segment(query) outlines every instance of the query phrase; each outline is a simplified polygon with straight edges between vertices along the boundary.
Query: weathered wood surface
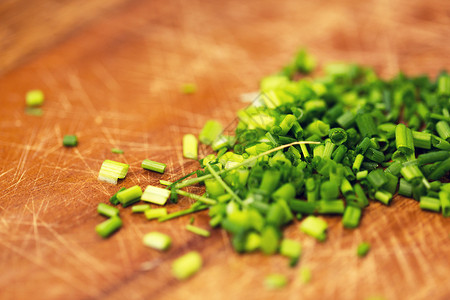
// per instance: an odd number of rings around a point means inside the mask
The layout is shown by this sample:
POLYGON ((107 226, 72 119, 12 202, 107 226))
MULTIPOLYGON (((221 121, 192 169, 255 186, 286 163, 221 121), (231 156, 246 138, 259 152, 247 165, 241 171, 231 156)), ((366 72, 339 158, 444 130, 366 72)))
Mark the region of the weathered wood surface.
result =
MULTIPOLYGON (((196 133, 208 118, 220 119, 224 124, 232 122, 237 109, 244 106, 239 100, 238 94, 256 90, 260 78, 278 70, 302 46, 307 46, 323 63, 335 60, 352 61, 372 66, 384 77, 392 76, 402 69, 409 74, 425 73, 434 76, 443 68, 450 69, 450 2, 437 0, 357 1, 183 1, 93 0, 89 1, 8 0, 0 2, 0 224, 0 299, 9 299, 217 299, 364 299, 379 295, 387 299, 450 299, 450 221, 440 215, 421 211, 416 201, 396 197, 389 208, 373 202, 365 213, 361 227, 355 230, 344 230, 338 218, 328 217, 330 228, 328 241, 320 244, 300 233, 297 224, 287 227, 285 234, 302 242, 303 254, 299 267, 308 266, 313 272, 312 282, 303 286, 297 278, 298 268, 288 269, 286 259, 277 256, 269 257, 258 254, 238 255, 232 251, 228 237, 220 230, 212 230, 212 238, 204 239, 183 230, 189 216, 159 225, 122 209, 124 227, 110 239, 103 240, 96 235, 93 227, 104 219, 96 213, 96 205, 107 200, 119 187, 97 182, 97 174, 103 159, 114 159, 131 164, 129 175, 119 186, 156 184, 159 179, 175 179, 198 165, 181 157, 181 136, 186 133, 196 133), (194 249, 201 252, 205 262, 202 271, 188 281, 180 282, 172 278, 169 265, 175 257, 194 249), (141 242, 142 235, 153 229, 173 236, 173 246, 167 253, 160 253, 144 247, 141 242), (24 93, 33 88, 41 88, 47 95, 42 118, 24 114, 24 93), (291 279, 287 287, 278 291, 268 291, 263 286, 263 278, 274 271, 285 274, 291 279), (144 158, 168 162, 168 171, 163 175, 152 174, 139 168, 144 158), (358 259, 355 254, 356 245, 365 239, 373 245, 367 258, 358 259), (77 134, 81 143, 74 149, 62 148, 61 141, 64 134, 77 134), (180 85, 187 82, 197 83, 198 93, 188 96, 180 93, 180 85), (119 155, 109 152, 112 147, 122 148, 126 154, 119 155)), ((198 213, 195 218, 196 225, 207 227, 207 213, 198 213)), ((178 205, 168 205, 169 212, 187 207, 191 201, 183 198, 178 205)))

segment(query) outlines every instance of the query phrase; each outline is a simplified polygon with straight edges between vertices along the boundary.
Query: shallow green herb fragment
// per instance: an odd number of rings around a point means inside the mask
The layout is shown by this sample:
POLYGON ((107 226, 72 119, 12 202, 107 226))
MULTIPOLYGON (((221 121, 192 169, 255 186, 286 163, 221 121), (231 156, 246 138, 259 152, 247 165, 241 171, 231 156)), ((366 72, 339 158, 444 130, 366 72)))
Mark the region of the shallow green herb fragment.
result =
POLYGON ((300 280, 302 284, 306 284, 310 282, 312 277, 312 273, 310 269, 307 267, 302 267, 301 269, 300 267, 299 274, 300 280))
POLYGON ((78 140, 76 135, 65 135, 63 138, 63 146, 68 147, 74 147, 78 145, 78 140))
POLYGON ((181 86, 181 92, 184 94, 194 94, 197 90, 197 86, 195 84, 191 83, 186 83, 181 86))
POLYGON ((168 235, 158 232, 151 232, 144 235, 142 241, 145 246, 158 250, 163 251, 167 250, 170 247, 171 243, 171 239, 168 235))
POLYGON ((117 148, 112 148, 111 151, 113 153, 118 154, 122 154, 125 152, 121 149, 117 148))
POLYGON ((269 289, 278 289, 282 288, 287 285, 288 281, 286 276, 282 274, 271 274, 265 277, 264 283, 265 287, 269 289))
POLYGON ((189 252, 178 258, 172 263, 172 273, 174 277, 180 280, 184 280, 189 278, 199 271, 203 265, 202 259, 199 253, 195 251, 191 251, 193 252, 189 252))
POLYGON ((37 89, 35 90, 31 90, 26 93, 26 105, 29 107, 33 107, 40 106, 43 104, 44 100, 44 95, 42 91, 37 89))
POLYGON ((116 231, 122 226, 122 221, 119 216, 114 216, 99 224, 95 227, 96 232, 103 238, 106 238, 113 234, 116 231))
POLYGON ((371 247, 371 245, 367 242, 362 242, 358 245, 357 250, 357 254, 359 257, 363 257, 367 255, 371 247))
POLYGON ((191 232, 204 237, 208 237, 210 236, 210 232, 209 231, 199 227, 192 225, 188 224, 186 227, 187 230, 191 232))

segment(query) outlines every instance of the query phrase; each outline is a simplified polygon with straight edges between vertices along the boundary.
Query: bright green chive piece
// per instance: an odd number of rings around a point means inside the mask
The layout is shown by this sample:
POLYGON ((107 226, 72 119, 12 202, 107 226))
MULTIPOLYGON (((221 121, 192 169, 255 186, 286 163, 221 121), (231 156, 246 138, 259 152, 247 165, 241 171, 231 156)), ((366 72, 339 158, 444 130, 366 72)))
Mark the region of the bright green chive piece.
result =
POLYGON ((339 185, 335 183, 337 182, 328 181, 324 181, 320 186, 320 195, 323 200, 337 199, 339 195, 339 185))
POLYGON ((117 148, 112 148, 111 151, 113 153, 118 154, 122 154, 125 152, 121 149, 117 148))
POLYGON ((358 114, 356 117, 356 123, 358 128, 360 132, 363 137, 371 137, 377 134, 377 128, 372 116, 367 113, 363 113, 365 114, 358 114))
POLYGON ((98 177, 98 180, 109 183, 116 184, 118 179, 123 179, 126 175, 128 171, 129 166, 130 165, 110 160, 105 160, 102 164, 98 177))
POLYGON ((210 121, 207 121, 202 130, 200 133, 199 138, 200 142, 207 145, 211 145, 221 133, 223 129, 222 125, 218 122, 213 120, 208 120, 210 121))
POLYGON ((159 183, 162 185, 168 186, 172 185, 172 182, 164 180, 159 180, 159 183))
POLYGON ((162 216, 158 218, 158 222, 162 222, 166 221, 179 217, 193 213, 204 210, 208 209, 209 206, 205 205, 198 205, 200 206, 193 207, 191 206, 190 208, 183 210, 175 212, 162 216))
POLYGON ((417 148, 427 149, 431 149, 431 134, 424 132, 412 131, 413 141, 414 147, 417 148))
POLYGON ((97 207, 97 211, 98 213, 107 217, 119 216, 119 209, 115 207, 113 207, 103 203, 99 203, 97 207))
POLYGON ((436 130, 440 137, 448 142, 450 142, 450 127, 447 121, 442 120, 436 123, 436 130))
POLYGON ((182 196, 188 197, 192 199, 196 200, 202 203, 209 205, 213 205, 217 203, 217 201, 216 200, 190 193, 180 190, 176 190, 176 193, 182 196))
POLYGON ((395 133, 396 141, 396 146, 398 150, 406 154, 410 154, 414 152, 414 145, 413 138, 411 130, 404 125, 404 124, 401 123, 397 125, 395 133))
POLYGON ((362 187, 362 186, 358 183, 354 185, 354 189, 357 196, 358 203, 363 207, 367 206, 369 203, 365 193, 362 187))
POLYGON ((268 289, 278 289, 282 288, 287 285, 288 281, 286 276, 282 274, 271 274, 265 277, 264 284, 268 289))
POLYGON ((261 236, 258 234, 254 232, 251 232, 247 235, 244 247, 246 253, 247 252, 251 252, 256 250, 259 249, 259 248, 261 244, 261 236))
POLYGON ((325 220, 322 219, 314 216, 307 216, 303 221, 300 226, 300 230, 305 233, 315 238, 320 241, 324 241, 326 238, 326 231, 328 227, 328 225, 325 220))
POLYGON ((312 273, 310 269, 306 267, 301 267, 299 273, 300 280, 302 284, 306 284, 310 282, 312 277, 312 273))
POLYGON ((386 205, 389 205, 391 200, 392 200, 392 194, 389 193, 389 192, 382 190, 377 190, 375 194, 375 199, 381 202, 386 205))
POLYGON ((74 147, 78 145, 78 140, 76 135, 65 135, 63 138, 63 146, 68 147, 74 147))
POLYGON ((42 91, 40 90, 31 90, 26 93, 26 105, 29 107, 33 107, 40 106, 43 104, 44 100, 44 95, 42 91))
POLYGON ((427 164, 438 162, 442 161, 450 157, 450 151, 436 151, 434 152, 430 152, 419 155, 417 158, 419 166, 421 166, 427 164))
POLYGON ((359 182, 360 181, 367 178, 368 174, 368 170, 363 170, 365 171, 360 171, 356 173, 356 178, 359 182))
POLYGON ((208 237, 210 236, 210 232, 209 231, 199 227, 192 225, 188 224, 186 227, 187 230, 191 232, 204 237, 208 237))
POLYGON ((202 266, 202 259, 199 253, 195 251, 192 251, 176 259, 172 264, 172 272, 173 276, 180 280, 185 280, 192 276, 200 270, 202 266))
POLYGON ((283 239, 280 244, 280 254, 287 257, 291 259, 292 266, 296 264, 301 254, 302 248, 300 242, 290 239, 283 239))
POLYGON ((388 180, 385 174, 382 169, 377 169, 370 172, 367 177, 368 182, 372 185, 373 188, 377 189, 384 185, 388 180))
POLYGON ((354 228, 358 227, 362 213, 361 208, 349 205, 347 205, 342 219, 343 226, 346 228, 354 228))
POLYGON ((268 255, 276 253, 277 250, 279 245, 280 237, 278 231, 272 226, 265 226, 261 234, 261 243, 260 248, 263 253, 268 255))
POLYGON ((168 235, 158 232, 151 232, 146 234, 145 234, 142 240, 144 245, 151 248, 158 250, 163 251, 167 250, 170 247, 171 243, 171 239, 168 235))
POLYGON ((441 163, 437 167, 428 177, 428 179, 433 180, 438 180, 444 176, 444 175, 450 171, 450 158, 447 158, 446 160, 441 163))
POLYGON ((364 160, 364 156, 362 154, 358 154, 355 159, 352 167, 353 172, 359 172, 360 169, 363 161, 364 160))
POLYGON ((195 84, 191 83, 186 83, 181 86, 181 92, 184 94, 194 94, 197 90, 197 86, 195 84))
POLYGON ((158 208, 154 209, 148 209, 144 211, 145 217, 149 220, 153 219, 157 219, 167 215, 167 209, 165 208, 158 208))
POLYGON ((428 210, 438 212, 440 211, 440 200, 435 198, 423 196, 421 197, 420 198, 420 208, 423 210, 428 210))
POLYGON ((357 250, 357 254, 359 257, 363 257, 367 255, 371 247, 369 243, 367 242, 362 242, 358 245, 357 250))
POLYGON ((106 238, 108 237, 116 231, 122 226, 122 220, 117 216, 113 216, 107 220, 97 225, 95 228, 96 231, 101 237, 106 238))
POLYGON ((123 187, 119 189, 119 191, 114 194, 109 200, 111 204, 116 205, 120 203, 120 202, 117 198, 117 194, 122 191, 126 189, 127 188, 123 187))
POLYGON ((340 128, 334 128, 330 130, 329 134, 329 138, 330 138, 332 143, 336 145, 340 145, 346 142, 347 140, 347 133, 344 129, 340 128))
POLYGON ((439 194, 440 204, 442 208, 442 213, 444 217, 450 217, 450 192, 448 192, 443 190, 439 192, 439 194))
POLYGON ((145 159, 142 163, 141 167, 147 170, 154 171, 160 173, 164 173, 166 166, 166 164, 154 161, 147 159, 145 159))
POLYGON ((185 134, 183 137, 183 155, 185 158, 197 160, 198 158, 198 142, 196 137, 192 134, 185 134))
POLYGON ((141 188, 137 185, 136 185, 120 192, 117 194, 117 198, 124 208, 139 201, 142 194, 142 192, 141 188))
POLYGON ((143 213, 148 209, 150 209, 150 205, 146 204, 141 204, 143 205, 138 205, 132 206, 132 213, 143 213))
POLYGON ((156 187, 148 185, 143 193, 142 192, 141 199, 143 201, 149 202, 151 203, 160 205, 164 205, 167 201, 170 195, 171 191, 166 189, 156 187))

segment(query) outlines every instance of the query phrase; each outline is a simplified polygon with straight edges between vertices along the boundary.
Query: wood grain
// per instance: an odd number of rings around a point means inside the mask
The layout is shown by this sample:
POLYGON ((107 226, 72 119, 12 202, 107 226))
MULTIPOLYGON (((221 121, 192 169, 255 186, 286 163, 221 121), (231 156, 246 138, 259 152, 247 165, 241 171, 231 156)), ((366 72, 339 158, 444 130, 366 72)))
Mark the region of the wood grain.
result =
MULTIPOLYGON (((336 60, 351 61, 372 66, 384 77, 392 76, 401 70, 409 74, 428 74, 433 77, 442 69, 450 69, 450 2, 435 0, 358 1, 352 0, 318 1, 148 1, 128 0, 58 1, 54 0, 16 1, 6 0, 0 4, 0 188, 0 299, 192 299, 366 299, 375 295, 390 299, 450 299, 449 221, 440 215, 421 211, 414 200, 396 197, 389 208, 374 202, 364 214, 361 227, 355 230, 343 230, 338 217, 327 217, 330 226, 328 242, 319 243, 300 233, 296 223, 286 228, 285 235, 303 242, 303 254, 299 267, 308 266, 314 274, 308 285, 300 284, 297 268, 288 268, 286 259, 278 256, 267 257, 260 254, 238 255, 232 251, 228 236, 216 228, 208 240, 184 231, 189 216, 164 223, 149 222, 125 209, 121 211, 125 226, 110 239, 102 240, 94 232, 94 226, 104 219, 96 213, 96 206, 122 186, 157 184, 159 179, 174 179, 198 166, 180 156, 182 134, 198 132, 206 120, 213 118, 228 124, 233 122, 236 110, 246 105, 239 101, 239 94, 256 90, 261 77, 277 71, 302 46, 307 46, 323 63, 336 60), (171 260, 190 250, 201 251, 205 265, 199 274, 184 283, 171 277, 171 260), (96 178, 102 161, 107 158, 129 163, 131 167, 126 179, 114 186, 98 182, 96 178), (141 237, 153 229, 173 236, 174 245, 166 254, 143 248, 141 237), (46 96, 42 118, 24 114, 24 94, 31 88, 41 88, 46 96), (290 282, 284 290, 270 291, 263 288, 264 276, 274 272, 286 273, 290 282), (168 162, 168 171, 163 175, 152 174, 139 168, 144 158, 168 162), (374 246, 366 259, 357 259, 355 247, 364 239, 374 246), (61 141, 64 134, 77 134, 81 143, 74 149, 62 148, 61 141), (187 82, 197 83, 199 92, 188 96, 180 93, 180 86, 187 82), (111 154, 113 146, 125 150, 123 155, 111 154)), ((207 228, 208 217, 206 212, 195 215, 195 224, 207 228)), ((182 199, 178 205, 168 205, 169 212, 189 206, 190 200, 182 199)), ((200 193, 202 188, 192 187, 190 191, 200 193)))

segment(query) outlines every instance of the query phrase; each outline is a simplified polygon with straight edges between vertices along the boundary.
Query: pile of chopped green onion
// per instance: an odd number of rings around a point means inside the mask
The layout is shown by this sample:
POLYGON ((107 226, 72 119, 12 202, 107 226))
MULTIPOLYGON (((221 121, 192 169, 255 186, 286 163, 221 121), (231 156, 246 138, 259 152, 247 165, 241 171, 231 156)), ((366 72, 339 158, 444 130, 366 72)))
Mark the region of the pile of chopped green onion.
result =
MULTIPOLYGON (((158 205, 165 205, 168 200, 175 204, 179 195, 197 200, 189 209, 167 213, 166 207, 152 208, 147 204, 132 206, 133 213, 143 213, 147 219, 156 219, 160 222, 208 209, 211 227, 219 227, 230 233, 232 245, 237 252, 261 251, 266 254, 278 253, 289 258, 292 266, 300 259, 302 249, 299 241, 283 238, 282 229, 295 219, 302 220, 298 229, 322 242, 327 238, 327 223, 320 215, 341 215, 343 227, 351 229, 359 226, 365 209, 373 200, 388 206, 397 194, 417 200, 421 209, 441 213, 445 217, 450 217, 450 184, 447 179, 450 168, 450 76, 445 72, 440 73, 435 81, 426 76, 411 77, 401 74, 389 80, 380 79, 372 69, 352 64, 335 63, 324 67, 325 76, 315 79, 304 76, 315 69, 315 59, 302 49, 293 61, 278 74, 264 78, 261 82, 259 97, 250 106, 238 112, 239 121, 234 136, 225 135, 221 124, 213 120, 208 121, 197 138, 193 133, 183 137, 183 156, 190 159, 198 159, 198 141, 211 147, 215 152, 199 160, 201 168, 173 182, 161 180, 165 188, 148 186, 143 193, 139 186, 121 190, 109 200, 112 204, 133 205, 141 200, 158 205), (194 184, 203 184, 206 188, 205 195, 195 195, 181 189, 194 184)), ((177 278, 184 279, 195 273, 202 264, 200 254, 192 252, 174 262, 173 271, 177 278)), ((99 180, 117 184, 117 178, 124 178, 128 170, 128 165, 106 160, 100 169, 99 180)), ((168 249, 171 238, 159 233, 153 233, 144 237, 144 244, 159 250, 168 249)), ((102 205, 99 212, 110 217, 111 228, 100 228, 99 234, 105 237, 119 228, 118 212, 102 205)), ((276 274, 266 279, 266 285, 274 289, 285 285, 288 280, 276 274)), ((141 167, 164 174, 166 165, 146 159, 141 167)), ((208 230, 188 224, 185 229, 204 237, 211 235, 208 230)), ((359 256, 365 256, 371 247, 368 243, 362 243, 357 250, 359 256)), ((310 270, 306 269, 304 283, 311 277, 310 270)))

